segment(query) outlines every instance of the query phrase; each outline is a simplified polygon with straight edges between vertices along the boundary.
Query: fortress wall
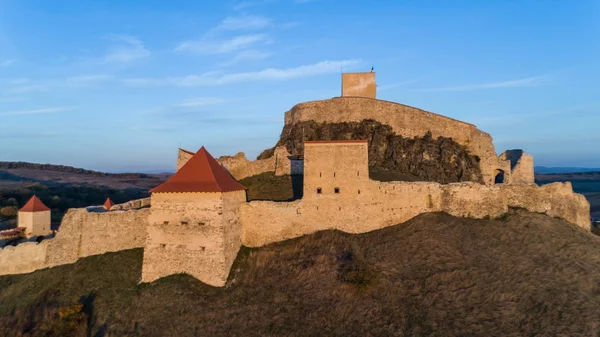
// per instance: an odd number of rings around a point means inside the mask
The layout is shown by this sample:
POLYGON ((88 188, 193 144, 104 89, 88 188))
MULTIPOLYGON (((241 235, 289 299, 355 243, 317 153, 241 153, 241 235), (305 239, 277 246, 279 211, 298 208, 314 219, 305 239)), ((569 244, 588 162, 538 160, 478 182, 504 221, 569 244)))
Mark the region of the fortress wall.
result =
POLYGON ((510 163, 511 179, 511 183, 516 184, 531 184, 535 183, 534 171, 534 167, 533 156, 525 153, 521 150, 507 150, 499 156, 500 159, 510 163))
POLYGON ((557 217, 574 224, 588 231, 590 230, 591 223, 589 203, 582 194, 573 193, 571 182, 557 182, 550 184, 539 186, 534 184, 508 185, 501 187, 510 207, 518 207, 525 208, 533 212, 539 212, 548 214, 550 216, 557 217))
POLYGON ((83 227, 84 218, 88 212, 82 208, 77 209, 69 209, 62 219, 61 225, 54 238, 49 240, 46 259, 46 266, 50 267, 58 265, 74 263, 79 257, 81 247, 82 225, 83 227))
POLYGON ((176 169, 178 170, 192 157, 194 153, 184 150, 180 148, 179 150, 178 148, 177 166, 176 169))
POLYGON ((152 205, 148 221, 148 233, 144 252, 142 274, 142 282, 150 282, 168 275, 186 272, 208 284, 215 285, 222 285, 227 278, 228 272, 224 272, 225 261, 223 251, 224 247, 223 212, 221 193, 152 193, 152 205))
POLYGON ((134 210, 142 208, 149 207, 151 204, 151 199, 149 196, 148 198, 144 198, 140 199, 132 200, 125 203, 113 205, 110 210, 112 211, 121 210, 134 210))
POLYGON ((373 119, 392 127, 395 133, 404 137, 421 137, 430 130, 434 138, 442 136, 451 138, 460 144, 466 147, 471 154, 479 156, 481 160, 480 164, 485 183, 493 183, 493 172, 497 167, 499 161, 490 135, 476 128, 476 126, 440 115, 397 103, 361 97, 339 97, 326 100, 309 102, 298 104, 285 114, 285 125, 312 120, 322 123, 359 122, 364 119, 373 119))
POLYGON ((79 252, 79 257, 83 257, 124 250, 135 248, 143 247, 146 239, 146 231, 149 209, 139 209, 141 210, 98 212, 91 212, 83 214, 81 218, 81 240, 79 252))
POLYGON ((583 196, 572 192, 570 184, 555 183, 541 187, 534 185, 505 185, 487 186, 475 183, 459 183, 444 185, 428 182, 398 182, 384 183, 374 182, 368 192, 349 198, 341 198, 337 201, 332 199, 321 199, 317 201, 303 200, 288 202, 255 201, 241 205, 240 212, 242 227, 242 245, 256 247, 313 233, 320 230, 335 229, 350 233, 362 233, 402 223, 422 213, 443 211, 455 216, 478 218, 494 218, 505 214, 509 207, 522 207, 534 212, 545 212, 549 215, 559 217, 569 222, 589 230, 590 226, 589 205, 583 196))
POLYGON ((0 275, 20 274, 32 272, 45 267, 46 252, 48 245, 48 241, 42 241, 41 243, 31 242, 22 243, 16 246, 8 246, 0 250, 0 275))
POLYGON ((237 180, 267 172, 274 172, 276 176, 285 175, 290 175, 292 172, 290 156, 291 156, 284 146, 275 148, 274 155, 269 158, 265 159, 250 161, 248 160, 243 152, 239 152, 234 156, 222 156, 217 159, 230 173, 237 180))

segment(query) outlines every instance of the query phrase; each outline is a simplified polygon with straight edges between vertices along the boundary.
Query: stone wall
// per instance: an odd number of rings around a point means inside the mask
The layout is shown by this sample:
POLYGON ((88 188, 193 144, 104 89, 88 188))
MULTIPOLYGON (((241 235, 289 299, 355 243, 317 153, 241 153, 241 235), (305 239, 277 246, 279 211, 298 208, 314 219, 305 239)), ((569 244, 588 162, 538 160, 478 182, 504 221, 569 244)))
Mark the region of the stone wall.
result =
POLYGON ((77 258, 134 248, 143 247, 145 242, 147 221, 149 210, 143 209, 138 211, 88 212, 84 209, 70 209, 64 217, 60 227, 54 238, 44 240, 40 244, 26 243, 0 250, 0 275, 9 274, 27 273, 38 269, 77 262, 77 258))
MULTIPOLYGON (((301 161, 291 159, 289 153, 284 146, 275 148, 273 155, 268 158, 251 161, 248 160, 242 151, 233 156, 222 156, 216 159, 222 166, 226 168, 231 175, 237 180, 267 172, 274 172, 276 176, 295 174, 302 174, 302 165, 301 161)), ((177 170, 181 167, 194 155, 190 152, 179 148, 178 155, 177 170)))
POLYGON ((352 198, 300 200, 287 203, 255 201, 242 205, 240 211, 242 227, 242 244, 251 247, 256 247, 271 243, 289 239, 326 229, 336 229, 351 233, 362 233, 405 222, 411 218, 423 213, 443 211, 455 216, 478 218, 497 217, 507 212, 510 207, 519 207, 561 218, 586 230, 590 230, 589 204, 583 195, 573 193, 570 183, 555 183, 542 186, 532 185, 502 185, 488 186, 475 183, 455 183, 446 185, 428 182, 372 182, 370 189, 352 198))
POLYGON ((225 193, 152 193, 152 206, 149 218, 148 234, 144 255, 142 274, 142 282, 149 282, 168 275, 185 272, 208 284, 218 286, 224 285, 229 274, 229 269, 240 247, 240 236, 241 231, 237 215, 238 204, 246 200, 245 190, 225 193))
POLYGON ((497 155, 490 135, 480 130, 474 125, 412 107, 392 102, 362 97, 339 97, 326 100, 309 102, 298 104, 285 114, 285 125, 313 120, 319 123, 359 122, 366 119, 372 119, 392 127, 395 133, 404 137, 423 137, 429 130, 434 138, 441 137, 448 137, 467 148, 470 153, 479 157, 481 169, 485 184, 494 184, 494 171, 499 168, 504 167, 497 155))
POLYGON ((515 184, 535 184, 534 167, 533 156, 527 154, 522 150, 508 150, 500 155, 500 159, 506 161, 510 162, 510 183, 515 184))
POLYGON ((148 198, 144 198, 140 199, 132 200, 125 203, 113 205, 110 210, 112 211, 121 210, 134 210, 149 207, 151 204, 151 199, 149 196, 148 198))

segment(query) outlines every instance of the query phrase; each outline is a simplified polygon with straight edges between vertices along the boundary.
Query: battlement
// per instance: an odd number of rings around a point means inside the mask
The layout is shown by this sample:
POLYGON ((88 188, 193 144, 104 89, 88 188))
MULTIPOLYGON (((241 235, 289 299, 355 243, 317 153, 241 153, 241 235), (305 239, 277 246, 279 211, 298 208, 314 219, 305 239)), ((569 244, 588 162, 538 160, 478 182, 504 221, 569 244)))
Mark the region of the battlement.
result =
POLYGON ((372 72, 348 73, 342 73, 342 89, 341 96, 344 97, 352 96, 355 97, 359 97, 376 98, 376 77, 375 72, 371 71, 372 72))

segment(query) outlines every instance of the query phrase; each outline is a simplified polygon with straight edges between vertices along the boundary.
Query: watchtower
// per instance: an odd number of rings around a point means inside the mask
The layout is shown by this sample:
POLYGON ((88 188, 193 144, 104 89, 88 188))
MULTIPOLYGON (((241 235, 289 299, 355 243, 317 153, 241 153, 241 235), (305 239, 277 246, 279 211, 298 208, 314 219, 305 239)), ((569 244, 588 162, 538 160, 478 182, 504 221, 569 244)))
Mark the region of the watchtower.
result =
POLYGON ((37 196, 33 195, 29 200, 18 212, 18 227, 25 228, 25 236, 42 236, 51 234, 51 211, 37 196))
POLYGON ((202 147, 172 176, 164 183, 151 190, 151 209, 148 221, 148 231, 143 260, 142 275, 142 282, 150 282, 162 277, 179 273, 186 273, 208 284, 215 286, 224 286, 226 282, 232 265, 241 246, 241 226, 238 220, 238 209, 240 204, 246 202, 246 188, 233 179, 225 169, 202 147))
POLYGON ((371 71, 372 72, 348 73, 342 73, 342 97, 349 96, 359 97, 376 98, 376 79, 375 72, 371 71))

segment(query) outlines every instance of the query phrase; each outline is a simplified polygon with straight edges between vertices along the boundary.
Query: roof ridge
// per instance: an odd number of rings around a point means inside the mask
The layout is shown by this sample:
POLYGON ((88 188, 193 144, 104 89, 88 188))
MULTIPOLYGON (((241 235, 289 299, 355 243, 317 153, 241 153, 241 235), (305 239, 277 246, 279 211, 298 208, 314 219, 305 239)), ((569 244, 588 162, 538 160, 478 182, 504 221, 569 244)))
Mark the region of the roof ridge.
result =
POLYGON ((200 150, 197 151, 199 152, 203 151, 201 152, 206 156, 206 160, 208 164, 208 168, 212 177, 212 178, 220 190, 223 191, 223 189, 217 178, 213 169, 212 164, 210 159, 214 159, 207 151, 203 145, 200 150))

